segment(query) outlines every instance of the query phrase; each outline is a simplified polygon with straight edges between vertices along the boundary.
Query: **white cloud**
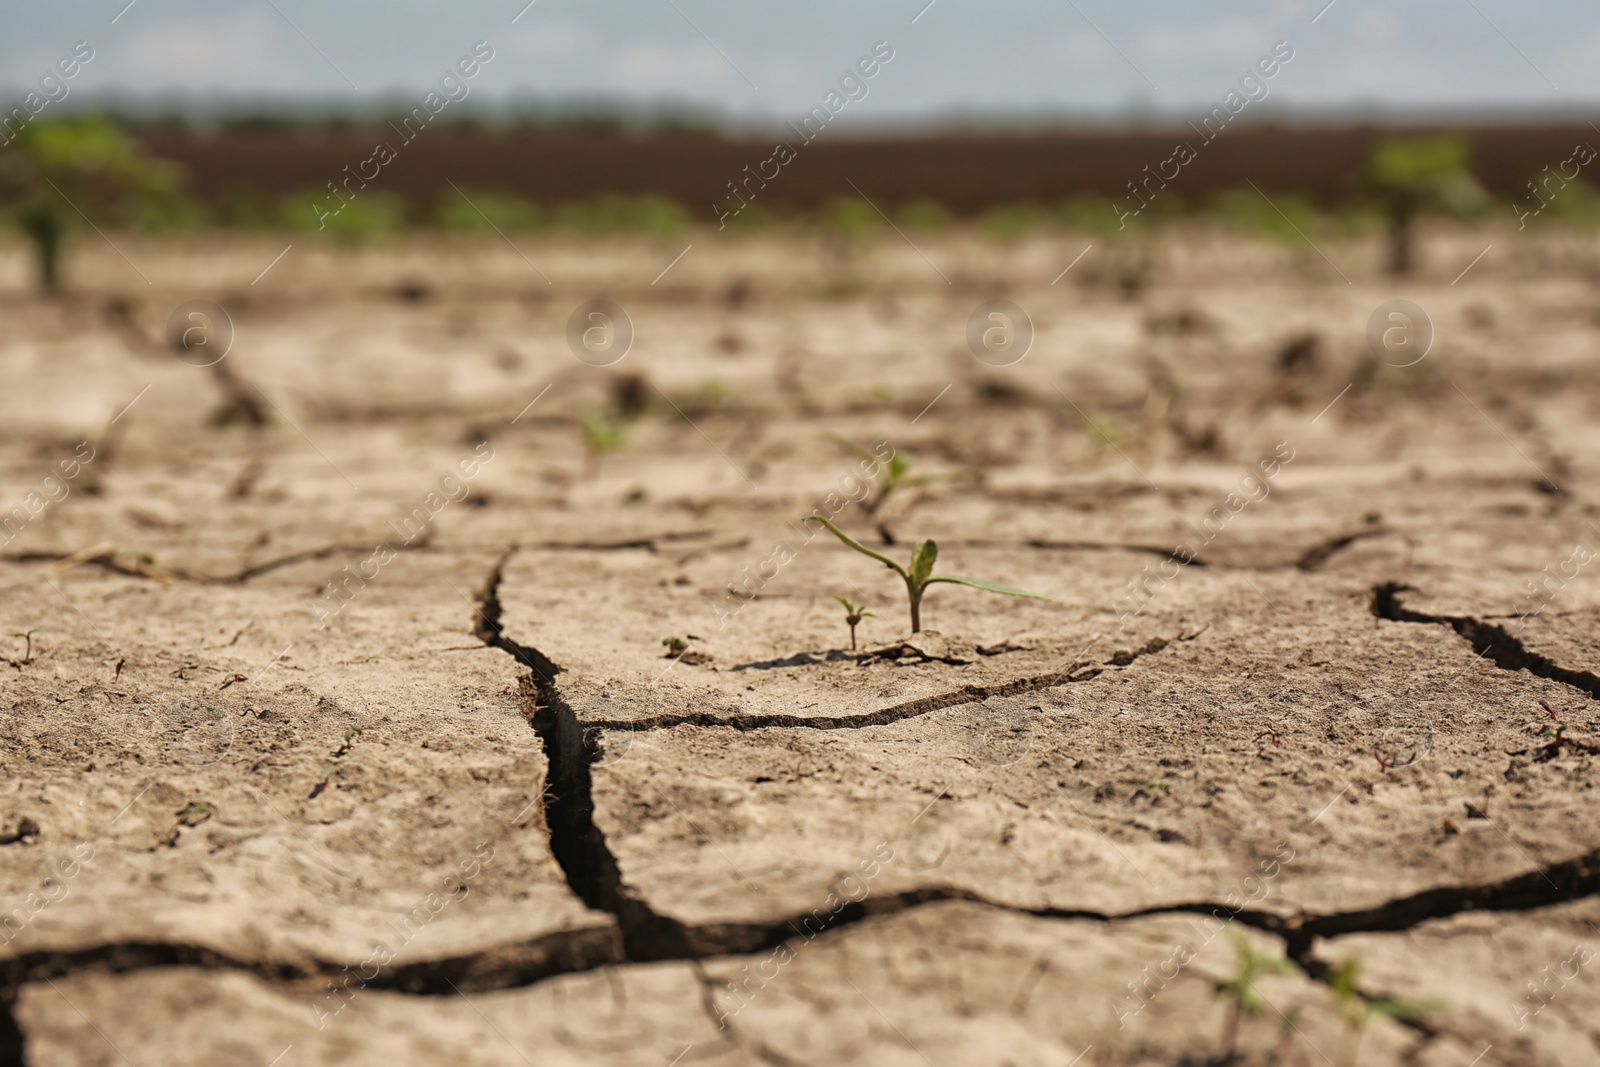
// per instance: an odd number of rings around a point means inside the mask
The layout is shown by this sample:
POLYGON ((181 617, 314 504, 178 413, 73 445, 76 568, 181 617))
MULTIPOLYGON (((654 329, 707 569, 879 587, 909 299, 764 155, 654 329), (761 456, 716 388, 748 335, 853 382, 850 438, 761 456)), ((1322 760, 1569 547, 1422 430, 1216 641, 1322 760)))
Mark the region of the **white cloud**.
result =
POLYGON ((696 88, 711 88, 725 86, 730 80, 739 81, 738 76, 725 59, 707 43, 681 45, 639 41, 620 47, 609 65, 609 72, 627 88, 637 90, 684 91, 696 88))
POLYGON ((1221 57, 1247 62, 1257 53, 1267 51, 1271 44, 1271 34, 1265 25, 1242 19, 1226 19, 1214 22, 1188 26, 1170 25, 1154 26, 1145 31, 1139 39, 1139 52, 1145 57, 1164 64, 1184 63, 1193 66, 1208 65, 1221 57))
POLYGON ((1390 101, 1409 103, 1453 103, 1463 98, 1462 86, 1473 81, 1473 68, 1453 58, 1393 46, 1386 48, 1359 46, 1317 55, 1315 64, 1297 62, 1292 83, 1285 79, 1285 89, 1298 100, 1323 102, 1390 101))
MULTIPOLYGON (((301 50, 310 51, 303 41, 286 39, 291 30, 268 12, 244 12, 212 22, 168 21, 142 25, 114 47, 100 49, 105 62, 96 73, 108 80, 162 88, 170 87, 245 90, 305 88, 307 71, 323 61, 314 53, 302 57, 301 50)), ((324 83, 333 72, 325 69, 314 80, 324 83)))

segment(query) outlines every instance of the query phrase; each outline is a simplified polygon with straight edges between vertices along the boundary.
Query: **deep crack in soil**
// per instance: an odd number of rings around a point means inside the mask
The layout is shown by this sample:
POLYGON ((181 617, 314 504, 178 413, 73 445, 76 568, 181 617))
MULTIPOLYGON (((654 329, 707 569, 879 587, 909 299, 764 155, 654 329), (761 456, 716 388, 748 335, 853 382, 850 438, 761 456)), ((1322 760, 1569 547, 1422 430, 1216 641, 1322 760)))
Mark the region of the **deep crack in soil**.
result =
POLYGON ((502 606, 498 594, 505 564, 514 551, 513 547, 496 562, 480 592, 473 632, 488 645, 508 652, 531 670, 519 681, 531 724, 543 743, 548 766, 545 801, 551 851, 573 892, 590 908, 612 914, 618 923, 626 959, 636 961, 690 958, 688 933, 682 923, 658 914, 624 885, 619 866, 594 820, 591 768, 599 754, 596 733, 586 733, 570 706, 561 697, 555 679, 562 669, 537 650, 508 639, 501 626, 502 606))
POLYGON ((1600 697, 1600 677, 1588 671, 1574 670, 1560 666, 1545 656, 1529 651, 1519 639, 1500 626, 1467 616, 1430 615, 1408 609, 1400 602, 1399 593, 1406 591, 1414 591, 1414 587, 1391 582, 1378 585, 1373 590, 1372 611, 1378 618, 1392 621, 1448 625, 1472 645, 1479 657, 1487 657, 1499 668, 1510 671, 1525 670, 1536 676, 1559 682, 1582 691, 1592 698, 1600 697))
MULTIPOLYGON (((1059 671, 987 686, 968 685, 954 691, 926 696, 875 711, 843 716, 803 716, 777 713, 728 716, 705 712, 664 714, 632 720, 591 720, 583 725, 590 731, 614 730, 651 731, 685 726, 728 727, 742 731, 778 728, 826 730, 847 730, 887 725, 948 708, 1090 680, 1113 668, 1125 667, 1142 656, 1156 653, 1180 641, 1194 640, 1198 633, 1170 638, 1155 637, 1138 649, 1119 651, 1106 663, 1089 666, 1077 663, 1059 671)), ((951 662, 926 656, 929 661, 951 662)))
MULTIPOLYGON (((622 944, 605 931, 570 931, 463 955, 396 966, 365 984, 370 988, 418 996, 528 987, 557 976, 613 964, 745 955, 767 951, 799 936, 810 913, 766 922, 688 925, 656 912, 624 884, 618 862, 595 823, 591 773, 604 723, 581 723, 555 685, 561 669, 542 653, 504 636, 498 592, 511 549, 494 564, 480 592, 472 630, 483 643, 509 653, 530 671, 520 681, 531 724, 543 743, 549 765, 545 798, 551 850, 574 893, 588 906, 616 917, 622 944)), ((1312 954, 1317 940, 1363 933, 1397 933, 1468 911, 1527 912, 1600 894, 1599 850, 1488 884, 1438 887, 1361 910, 1284 916, 1266 911, 1233 910, 1220 903, 1174 903, 1117 915, 1076 909, 1015 907, 957 887, 929 886, 853 901, 831 916, 823 933, 938 902, 959 901, 1039 918, 1112 923, 1166 915, 1198 914, 1233 920, 1282 939, 1287 955, 1315 980, 1328 981, 1331 969, 1312 954)), ((343 965, 321 960, 242 960, 201 946, 154 942, 124 942, 16 955, 0 963, 0 1067, 24 1067, 26 1038, 12 1014, 20 985, 84 973, 116 973, 175 966, 241 971, 278 987, 316 984, 345 973, 343 965)), ((818 721, 771 715, 735 721, 693 716, 618 724, 623 728, 692 723, 740 727, 876 725, 991 696, 1080 681, 1168 646, 1159 638, 1086 673, 1047 675, 989 687, 973 686, 865 715, 818 721)), ((1471 618, 1429 615, 1403 608, 1397 596, 1405 587, 1391 582, 1374 589, 1373 612, 1382 619, 1449 625, 1505 670, 1526 670, 1594 694, 1600 691, 1600 677, 1559 667, 1498 627, 1471 618)), ((1438 1029, 1411 1019, 1409 1028, 1432 1037, 1438 1029)))

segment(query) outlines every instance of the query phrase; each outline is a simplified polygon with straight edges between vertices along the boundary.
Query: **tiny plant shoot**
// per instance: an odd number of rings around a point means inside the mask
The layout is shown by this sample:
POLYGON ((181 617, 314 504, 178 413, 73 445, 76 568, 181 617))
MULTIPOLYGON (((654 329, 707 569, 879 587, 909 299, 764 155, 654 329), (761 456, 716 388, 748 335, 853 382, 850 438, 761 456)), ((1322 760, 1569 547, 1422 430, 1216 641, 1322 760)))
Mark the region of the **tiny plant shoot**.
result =
POLYGON ((856 628, 863 618, 876 618, 875 613, 863 609, 863 606, 853 604, 849 599, 843 596, 836 596, 835 599, 842 604, 846 612, 846 622, 850 629, 852 643, 851 648, 852 652, 857 649, 856 628))
POLYGON ((626 419, 611 420, 602 412, 590 409, 582 415, 581 427, 586 453, 586 468, 591 477, 598 472, 601 459, 607 454, 618 451, 626 445, 631 425, 626 419))
POLYGON ((22 664, 27 664, 31 662, 31 640, 33 634, 40 632, 40 628, 34 628, 24 631, 8 632, 7 636, 24 639, 26 643, 25 650, 25 655, 22 664))
POLYGON ((909 569, 883 555, 868 548, 845 533, 829 520, 812 514, 804 520, 821 524, 849 547, 882 563, 902 577, 906 584, 910 608, 911 628, 913 634, 921 632, 921 603, 927 586, 937 582, 948 582, 1006 595, 1045 600, 1050 598, 1007 586, 952 575, 936 575, 932 573, 938 550, 935 541, 928 540, 918 543, 913 550, 909 569))
MULTIPOLYGON (((880 466, 876 482, 876 491, 861 505, 867 515, 875 515, 891 494, 901 487, 908 488, 954 481, 983 481, 983 473, 977 470, 967 469, 948 472, 916 475, 909 474, 915 458, 903 452, 896 452, 888 461, 880 466)), ((869 463, 877 463, 877 457, 866 449, 836 434, 829 433, 826 437, 848 454, 869 463)))
POLYGON ((1436 1001, 1420 1000, 1414 1001, 1388 997, 1370 997, 1362 993, 1359 987, 1361 964, 1357 956, 1343 961, 1333 969, 1328 979, 1329 987, 1346 1027, 1338 1062, 1341 1067, 1355 1067, 1361 1039, 1368 1024, 1375 1018, 1384 1017, 1396 1020, 1414 1019, 1440 1011, 1441 1005, 1436 1001))
POLYGON ((1227 998, 1228 1008, 1223 1030, 1221 1063, 1233 1062, 1237 1055, 1237 1042, 1242 1019, 1260 1014, 1267 1002, 1255 985, 1257 979, 1266 975, 1291 973, 1296 969, 1292 961, 1255 952, 1248 939, 1234 931, 1229 931, 1236 955, 1236 971, 1231 979, 1214 982, 1214 989, 1218 996, 1227 998))

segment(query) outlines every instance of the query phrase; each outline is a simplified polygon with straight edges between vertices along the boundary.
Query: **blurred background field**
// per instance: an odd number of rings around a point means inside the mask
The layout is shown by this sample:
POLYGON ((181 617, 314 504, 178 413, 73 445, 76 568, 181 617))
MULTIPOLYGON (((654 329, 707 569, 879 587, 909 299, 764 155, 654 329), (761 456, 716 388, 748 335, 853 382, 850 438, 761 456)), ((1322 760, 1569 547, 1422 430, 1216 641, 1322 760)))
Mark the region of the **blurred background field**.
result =
POLYGON ((996 244, 1066 232, 1109 240, 1131 230, 1195 225, 1290 244, 1394 228, 1398 186, 1412 181, 1406 213, 1480 227, 1594 230, 1600 223, 1600 194, 1582 175, 1533 188, 1544 161, 1559 163, 1597 134, 1585 124, 1562 123, 1426 128, 1262 125, 1232 129, 1210 144, 1184 130, 973 132, 844 137, 797 148, 797 158, 768 183, 747 169, 770 157, 776 139, 672 128, 638 128, 592 119, 563 124, 489 126, 472 120, 430 129, 408 144, 387 125, 335 120, 246 119, 201 129, 181 121, 87 115, 32 123, 0 157, 10 238, 48 244, 94 226, 149 235, 285 232, 358 242, 405 234, 570 237, 628 234, 674 239, 699 228, 727 237, 769 231, 849 238, 967 231, 996 244), (1169 183, 1149 180, 1150 169, 1184 143, 1198 143, 1198 158, 1169 183), (379 142, 392 144, 396 156, 370 184, 351 175, 379 142), (1396 153, 1438 173, 1394 177, 1396 153))

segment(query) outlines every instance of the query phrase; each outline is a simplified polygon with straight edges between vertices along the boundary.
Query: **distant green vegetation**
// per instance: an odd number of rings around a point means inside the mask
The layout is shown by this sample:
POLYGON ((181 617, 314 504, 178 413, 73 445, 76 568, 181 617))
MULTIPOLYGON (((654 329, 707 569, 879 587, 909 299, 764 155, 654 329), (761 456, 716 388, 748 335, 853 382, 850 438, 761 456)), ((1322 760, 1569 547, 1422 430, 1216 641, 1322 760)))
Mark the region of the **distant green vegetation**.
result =
POLYGON ((1389 232, 1389 270, 1400 277, 1411 273, 1414 260, 1414 222, 1425 212, 1466 218, 1480 211, 1488 198, 1469 170, 1470 147, 1463 136, 1449 134, 1430 137, 1389 137, 1380 142, 1368 163, 1368 184, 1384 210, 1389 232))
MULTIPOLYGON (((1002 248, 1022 241, 1066 236, 1108 247, 1120 243, 1133 255, 1166 227, 1199 226, 1298 247, 1304 238, 1355 237, 1385 232, 1390 270, 1400 274, 1412 270, 1416 227, 1424 217, 1480 222, 1487 196, 1472 174, 1470 145, 1462 134, 1379 137, 1349 197, 1337 203, 1316 202, 1290 191, 1244 187, 1219 193, 1177 179, 1135 217, 1118 209, 1113 195, 1085 194, 994 204, 977 211, 959 210, 926 195, 894 199, 868 189, 872 202, 847 186, 820 204, 804 209, 758 194, 719 224, 712 189, 701 207, 662 196, 607 193, 538 202, 503 186, 444 186, 426 202, 380 178, 352 192, 328 183, 288 196, 239 185, 201 199, 183 190, 180 169, 150 158, 115 119, 80 117, 31 124, 0 157, 0 218, 32 243, 41 281, 58 285, 61 248, 86 215, 103 227, 179 233, 205 230, 324 232, 339 242, 359 243, 411 232, 470 235, 525 234, 571 237, 646 235, 676 241, 693 229, 726 230, 729 237, 773 231, 818 236, 846 255, 859 241, 908 238, 918 242, 952 232, 975 235, 1002 248)), ((1565 227, 1600 227, 1600 191, 1578 179, 1565 179, 1546 207, 1552 220, 1565 227)), ((360 125, 330 118, 323 126, 287 120, 259 127, 263 132, 315 128, 347 135, 360 125)), ((539 129, 600 133, 622 130, 577 115, 539 129)), ((478 127, 466 121, 451 136, 470 136, 478 127)), ((228 129, 256 130, 246 122, 228 129)))
MULTIPOLYGON (((1298 195, 1273 193, 1270 203, 1254 189, 1224 191, 1199 205, 1185 205, 1170 196, 1121 226, 1109 197, 1078 196, 1053 205, 1028 202, 993 206, 972 217, 961 217, 932 199, 921 198, 902 204, 881 204, 884 214, 858 197, 837 197, 810 212, 751 204, 725 226, 729 235, 785 231, 853 241, 905 235, 917 240, 966 231, 1001 246, 1035 238, 1073 235, 1107 242, 1168 227, 1201 225, 1274 242, 1299 244, 1303 237, 1363 235, 1383 226, 1389 233, 1391 268, 1408 270, 1414 223, 1424 214, 1470 221, 1479 215, 1452 205, 1412 209, 1403 195, 1392 202, 1375 197, 1326 208, 1298 195)), ((538 234, 553 236, 647 235, 675 239, 699 225, 719 229, 710 211, 702 217, 666 197, 605 195, 583 200, 543 204, 497 189, 444 190, 431 207, 420 211, 397 194, 369 188, 340 205, 324 188, 274 199, 245 188, 231 188, 212 201, 196 200, 172 186, 143 188, 97 218, 116 226, 154 232, 180 232, 214 228, 245 231, 325 231, 342 240, 356 242, 409 232, 430 231, 465 235, 538 234)), ((1551 201, 1546 213, 1570 225, 1600 226, 1600 190, 1575 180, 1551 201)), ((51 208, 45 221, 23 222, 25 212, 40 210, 36 197, 13 198, 6 214, 34 240, 61 239, 82 220, 51 208)))
POLYGON ((531 231, 540 228, 546 217, 536 204, 503 190, 478 190, 464 189, 459 192, 452 190, 439 202, 434 215, 435 223, 445 230, 467 233, 486 232, 496 230, 503 232, 531 231))
POLYGON ((282 205, 283 222, 288 228, 296 230, 325 231, 335 237, 348 242, 359 242, 378 237, 399 234, 407 229, 407 215, 404 200, 393 194, 379 191, 363 190, 352 199, 341 203, 328 194, 315 192, 288 198, 282 205))
POLYGON ((588 200, 559 205, 552 213, 552 228, 559 231, 588 234, 604 234, 640 232, 661 236, 674 236, 687 230, 692 221, 687 211, 674 201, 660 196, 627 197, 607 194, 588 200))
POLYGON ((1245 188, 1224 193, 1213 200, 1207 214, 1214 220, 1231 229, 1286 242, 1295 242, 1318 226, 1319 220, 1315 207, 1307 199, 1291 195, 1274 197, 1270 202, 1254 189, 1245 188))
POLYGON ((100 116, 85 116, 30 124, 15 136, 0 159, 0 210, 32 245, 39 284, 51 292, 61 287, 60 258, 66 238, 81 225, 80 220, 97 216, 110 222, 136 223, 144 218, 184 219, 172 168, 151 159, 115 124, 100 116))

